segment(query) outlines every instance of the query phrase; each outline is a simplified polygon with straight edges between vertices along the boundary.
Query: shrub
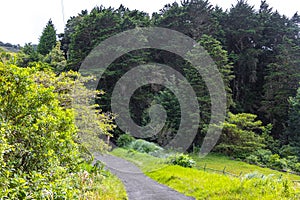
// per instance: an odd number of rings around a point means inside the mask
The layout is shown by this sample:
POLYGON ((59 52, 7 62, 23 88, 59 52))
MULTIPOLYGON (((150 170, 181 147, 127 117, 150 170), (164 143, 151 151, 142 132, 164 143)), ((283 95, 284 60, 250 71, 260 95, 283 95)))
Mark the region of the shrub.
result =
POLYGON ((293 167, 293 170, 296 172, 300 172, 300 163, 296 163, 293 167))
POLYGON ((134 141, 130 143, 129 148, 137 151, 143 153, 152 153, 157 151, 161 151, 164 149, 154 143, 148 142, 144 140, 140 139, 137 140, 134 140, 134 141))
POLYGON ((267 165, 269 161, 270 157, 272 154, 273 153, 269 150, 262 149, 258 150, 250 155, 245 159, 245 161, 252 164, 267 165))
POLYGON ((120 136, 119 137, 117 141, 117 146, 122 147, 127 147, 136 139, 129 134, 127 133, 125 134, 124 134, 120 136))
POLYGON ((295 147, 290 146, 292 145, 284 145, 280 150, 280 155, 283 157, 285 157, 297 155, 297 148, 295 147))
POLYGON ((176 154, 169 157, 167 161, 167 163, 175 165, 179 165, 179 166, 191 168, 195 165, 195 161, 188 155, 187 155, 180 153, 181 154, 176 154))
POLYGON ((244 160, 247 162, 251 164, 261 164, 259 158, 255 155, 251 155, 249 156, 244 160))
MULTIPOLYGON (((84 141, 78 138, 78 133, 83 130, 75 126, 75 113, 71 106, 73 89, 71 89, 75 83, 72 78, 62 75, 58 76, 50 70, 38 71, 38 66, 44 63, 36 64, 36 67, 29 68, 22 68, 9 64, 4 64, 0 62, 0 178, 0 199, 111 199, 113 198, 101 196, 99 187, 103 187, 103 193, 107 193, 108 189, 114 188, 113 193, 121 186, 121 182, 117 187, 108 188, 103 181, 112 180, 113 177, 107 177, 102 165, 98 164, 94 166, 88 163, 84 163, 83 155, 81 151, 83 145, 78 142, 84 141), (95 198, 89 197, 95 194, 95 198)), ((99 128, 104 132, 111 123, 107 123, 106 118, 101 118, 102 122, 98 122, 99 128)))
POLYGON ((270 156, 269 161, 267 164, 267 166, 272 168, 279 169, 283 169, 287 167, 287 164, 285 159, 280 159, 280 156, 278 154, 274 154, 270 156))
POLYGON ((261 120, 256 120, 257 116, 252 114, 247 113, 243 113, 237 114, 228 113, 227 121, 223 123, 223 129, 222 134, 220 138, 219 144, 215 147, 215 151, 219 152, 228 156, 236 158, 244 159, 249 156, 257 149, 262 149, 266 146, 264 143, 264 139, 263 135, 267 134, 270 131, 271 127, 270 125, 266 126, 263 126, 261 120))

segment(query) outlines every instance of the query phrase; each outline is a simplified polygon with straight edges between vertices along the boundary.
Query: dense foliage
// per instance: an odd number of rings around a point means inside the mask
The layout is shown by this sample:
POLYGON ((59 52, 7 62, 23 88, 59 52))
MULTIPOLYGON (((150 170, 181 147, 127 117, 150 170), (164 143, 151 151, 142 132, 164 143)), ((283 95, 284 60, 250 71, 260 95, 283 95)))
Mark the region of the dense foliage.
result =
POLYGON ((250 155, 254 152, 258 150, 262 149, 266 147, 265 140, 269 133, 271 127, 266 127, 262 126, 262 122, 258 120, 258 121, 254 120, 258 117, 252 114, 243 113, 235 115, 230 112, 228 118, 223 125, 223 133, 219 141, 219 145, 215 149, 220 152, 226 155, 244 159, 245 158, 250 155), (257 133, 260 132, 260 134, 257 133))
MULTIPOLYGON (((296 13, 290 19, 274 10, 263 0, 258 11, 245 0, 240 0, 228 10, 212 6, 208 0, 185 0, 166 5, 150 17, 147 13, 122 7, 116 8, 96 7, 89 12, 85 10, 68 20, 64 33, 60 34, 58 42, 54 24, 49 20, 40 37, 38 45, 26 44, 16 53, 7 52, 8 47, 17 48, 13 45, 0 43, 0 61, 0 198, 20 199, 26 196, 34 199, 45 198, 56 199, 85 197, 95 191, 98 183, 105 179, 103 173, 107 173, 100 167, 94 170, 90 164, 93 151, 103 151, 109 148, 99 137, 103 139, 107 136, 120 139, 113 139, 118 145, 137 151, 155 154, 162 149, 151 141, 163 146, 169 143, 175 136, 181 120, 181 106, 170 88, 155 84, 146 85, 136 90, 131 98, 130 105, 130 115, 137 124, 143 126, 149 123, 149 107, 154 104, 161 104, 167 111, 166 124, 159 133, 144 140, 132 137, 113 125, 116 115, 111 113, 111 96, 116 82, 127 72, 136 66, 147 63, 158 63, 171 66, 186 78, 196 93, 200 111, 200 122, 197 134, 190 149, 201 147, 210 119, 211 98, 204 80, 191 65, 182 58, 169 52, 157 49, 143 49, 130 52, 116 59, 105 71, 96 91, 89 90, 84 86, 93 77, 83 77, 77 72, 82 62, 99 43, 116 34, 133 28, 157 26, 167 28, 181 32, 193 39, 204 48, 214 61, 222 76, 227 96, 227 118, 223 124, 223 132, 214 151, 255 164, 270 167, 275 169, 300 172, 300 84, 300 16, 296 13), (78 184, 88 176, 96 184, 87 189, 87 184, 78 184)), ((242 184, 255 185, 259 184, 259 188, 266 187, 268 191, 272 188, 267 181, 247 181, 238 182, 231 190, 246 192, 242 184)), ((280 189, 289 188, 284 181, 274 185, 282 198, 288 198, 291 193, 280 189)), ((174 159, 175 164, 186 160, 184 156, 174 159)), ((162 171, 151 175, 159 180, 162 171)), ((151 37, 142 39, 150 41, 151 37)), ((165 78, 163 71, 160 77, 165 78)), ((196 113, 186 113, 191 116, 196 113)))
POLYGON ((113 198, 125 197, 123 186, 99 165, 91 166, 91 153, 87 153, 91 144, 98 151, 108 149, 105 143, 98 139, 100 134, 106 135, 113 128, 110 118, 102 113, 97 114, 89 105, 77 101, 73 106, 80 105, 81 109, 73 110, 72 103, 74 98, 73 93, 75 84, 80 95, 74 95, 78 98, 87 96, 94 93, 85 88, 79 74, 73 72, 63 73, 58 76, 51 70, 51 66, 46 63, 30 63, 31 67, 23 68, 18 67, 11 63, 18 63, 24 57, 11 53, 1 53, 2 62, 0 62, 0 133, 0 181, 0 198, 17 199, 27 198, 32 199, 72 199, 107 196, 113 198), (89 121, 90 127, 81 125, 88 123, 81 119, 74 120, 79 114, 86 114, 88 109, 90 118, 93 112, 97 122, 89 121), (121 189, 117 193, 113 194, 103 191, 113 185, 121 189), (101 186, 102 182, 106 182, 108 186, 101 186), (93 129, 93 133, 88 132, 88 128, 93 129))
MULTIPOLYGON (((229 115, 225 127, 220 148, 239 148, 231 143, 237 143, 242 148, 251 150, 256 144, 260 148, 269 150, 274 154, 279 154, 283 157, 287 157, 279 152, 287 148, 295 149, 298 145, 290 139, 293 135, 297 135, 293 127, 298 114, 297 107, 289 99, 295 97, 300 80, 299 28, 300 18, 297 12, 293 17, 289 18, 273 10, 265 0, 261 2, 260 8, 256 10, 244 0, 240 0, 230 9, 226 11, 219 7, 213 7, 208 1, 200 0, 189 0, 178 3, 168 4, 150 18, 148 14, 135 10, 130 10, 122 6, 116 9, 112 8, 96 7, 90 12, 84 10, 77 16, 71 18, 66 25, 65 33, 61 35, 62 48, 67 59, 66 69, 78 70, 83 60, 94 47, 102 41, 111 36, 126 30, 138 27, 156 26, 168 28, 179 31, 191 37, 204 47, 214 60, 223 77, 226 89, 228 110, 236 115, 229 115), (229 121, 233 116, 246 127, 235 127, 235 123, 229 121), (256 123, 250 131, 246 126, 251 123, 256 123), (234 135, 235 140, 224 139, 230 135, 234 135), (263 134, 262 127, 267 127, 268 132, 263 134), (253 121, 253 115, 257 116, 257 122, 253 121), (270 141, 265 145, 261 140, 270 141), (250 136, 246 136, 249 132, 250 136)), ((126 54, 117 59, 105 72, 98 89, 106 91, 102 99, 98 101, 104 111, 110 111, 110 102, 112 91, 117 80, 134 66, 150 62, 166 64, 173 67, 187 78, 197 95, 201 113, 201 119, 197 136, 194 141, 194 146, 201 146, 210 118, 210 97, 203 80, 190 65, 179 57, 168 52, 155 49, 144 49, 126 54)), ((167 144, 176 134, 180 121, 180 105, 173 93, 168 89, 161 86, 151 84, 139 88, 132 97, 130 105, 131 115, 135 122, 140 125, 146 125, 149 121, 148 108, 154 103, 159 103, 166 108, 168 117, 165 127, 156 135, 148 139, 163 145, 167 144)), ((115 136, 123 134, 122 130, 116 129, 115 136)), ((241 157, 240 153, 230 153, 234 157, 241 157)), ((299 156, 294 150, 292 155, 299 156)), ((243 158, 248 157, 249 151, 243 158)))

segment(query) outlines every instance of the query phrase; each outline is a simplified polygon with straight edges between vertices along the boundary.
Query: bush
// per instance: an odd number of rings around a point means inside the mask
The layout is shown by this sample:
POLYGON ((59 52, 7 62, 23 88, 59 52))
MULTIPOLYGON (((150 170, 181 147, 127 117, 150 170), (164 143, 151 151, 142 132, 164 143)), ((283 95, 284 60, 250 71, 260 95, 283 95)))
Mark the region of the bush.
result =
POLYGON ((266 150, 262 149, 261 150, 257 150, 257 151, 253 153, 244 160, 247 162, 253 164, 263 165, 267 165, 269 161, 270 157, 271 155, 272 157, 272 152, 270 150, 266 150))
MULTIPOLYGON (((112 187, 108 188, 104 181, 111 180, 115 181, 112 176, 108 177, 100 164, 93 166, 84 162, 83 155, 81 151, 83 145, 79 143, 78 133, 83 130, 75 126, 75 113, 71 106, 71 102, 73 102, 72 91, 74 80, 63 75, 58 76, 50 70, 38 71, 38 66, 44 63, 40 63, 35 67, 29 68, 22 68, 9 64, 4 64, 0 62, 0 178, 0 199, 113 199, 110 197, 105 197, 98 191, 105 191, 102 193, 108 193, 108 189, 114 192, 122 186, 120 182, 117 186, 113 185, 112 187)), ((97 123, 104 131, 106 127, 106 118, 102 118, 102 121, 97 123)))
POLYGON ((117 146, 122 147, 128 147, 135 139, 134 137, 127 133, 125 134, 123 134, 120 136, 119 137, 116 143, 117 143, 117 146))
POLYGON ((289 145, 284 145, 280 150, 280 155, 283 157, 285 157, 297 155, 297 148, 295 147, 293 147, 289 145))
POLYGON ((288 166, 287 165, 286 159, 281 159, 279 155, 278 154, 274 154, 270 156, 269 161, 267 164, 267 166, 272 168, 279 169, 284 169, 288 166))
POLYGON ((251 164, 263 165, 264 166, 272 168, 278 170, 285 170, 289 171, 300 172, 300 163, 298 163, 298 157, 296 156, 288 156, 283 158, 281 157, 277 154, 271 154, 273 153, 269 150, 259 150, 257 151, 246 158, 245 161, 251 164))
POLYGON ((228 113, 227 121, 223 123, 223 129, 222 133, 220 137, 219 144, 213 150, 231 157, 237 158, 244 159, 252 154, 257 149, 263 149, 266 145, 264 144, 265 138, 261 135, 265 135, 269 133, 272 125, 263 126, 261 120, 256 120, 257 116, 252 114, 247 113, 243 113, 237 114, 228 113))
POLYGON ((300 163, 296 163, 293 167, 293 170, 296 172, 300 172, 300 163))
POLYGON ((157 151, 161 151, 164 149, 159 146, 153 143, 145 141, 146 140, 139 139, 134 141, 129 145, 129 148, 137 151, 143 153, 152 153, 157 151))
POLYGON ((249 156, 244 160, 247 162, 251 164, 257 164, 255 165, 261 164, 259 158, 255 155, 251 155, 249 156))
POLYGON ((176 154, 169 157, 167 161, 167 163, 175 165, 179 165, 179 166, 191 168, 195 165, 195 161, 188 155, 187 155, 180 153, 181 154, 176 154))

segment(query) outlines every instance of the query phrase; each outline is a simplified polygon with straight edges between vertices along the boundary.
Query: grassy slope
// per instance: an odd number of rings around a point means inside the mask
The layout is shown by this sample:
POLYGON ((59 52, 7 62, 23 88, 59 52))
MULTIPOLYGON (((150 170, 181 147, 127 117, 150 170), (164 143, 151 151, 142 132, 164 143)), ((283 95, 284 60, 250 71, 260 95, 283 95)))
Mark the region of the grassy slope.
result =
MULTIPOLYGON (((128 151, 123 149, 115 149, 111 154, 122 157, 133 162, 139 166, 143 171, 147 175, 161 183, 169 186, 189 196, 195 197, 198 199, 299 199, 299 196, 295 196, 292 182, 284 181, 276 182, 276 180, 270 180, 252 179, 250 180, 235 178, 214 173, 210 173, 195 169, 183 168, 179 166, 169 166, 163 163, 163 160, 158 158, 153 157, 146 154, 136 153, 128 153, 128 151)), ((210 155, 203 159, 195 157, 198 166, 203 166, 205 162, 208 167, 223 170, 225 165, 228 172, 239 174, 240 171, 244 174, 255 171, 266 174, 281 174, 288 179, 299 179, 299 177, 294 175, 292 176, 269 169, 260 167, 237 161, 231 160, 222 156, 210 155)))
POLYGON ((281 175, 285 178, 289 179, 290 180, 300 180, 300 176, 292 174, 286 173, 281 172, 267 168, 263 168, 256 165, 252 165, 241 161, 238 161, 232 160, 225 156, 213 154, 211 154, 203 158, 198 157, 200 156, 194 155, 192 156, 195 161, 197 161, 197 168, 202 168, 206 165, 207 168, 210 168, 222 171, 226 166, 226 172, 237 175, 240 175, 240 173, 245 174, 255 172, 255 171, 266 175, 273 174, 280 176, 281 175))

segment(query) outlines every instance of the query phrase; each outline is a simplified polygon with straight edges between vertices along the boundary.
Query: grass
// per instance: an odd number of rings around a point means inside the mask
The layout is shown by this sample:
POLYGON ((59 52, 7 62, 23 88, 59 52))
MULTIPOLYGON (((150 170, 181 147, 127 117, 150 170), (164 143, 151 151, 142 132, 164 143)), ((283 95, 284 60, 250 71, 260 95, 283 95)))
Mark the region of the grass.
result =
POLYGON ((85 198, 87 199, 100 200, 106 199, 104 200, 126 200, 128 199, 125 188, 123 184, 116 176, 110 175, 108 175, 110 176, 103 180, 98 189, 95 193, 90 195, 89 198, 85 198))
POLYGON ((191 155, 192 157, 196 162, 196 168, 200 168, 203 169, 203 168, 206 164, 206 168, 210 168, 222 171, 226 166, 226 172, 237 175, 250 173, 255 172, 257 172, 266 175, 274 174, 280 176, 282 176, 290 180, 300 180, 300 176, 293 174, 282 172, 281 172, 267 168, 260 167, 256 165, 253 165, 240 161, 233 160, 225 156, 216 154, 210 154, 203 158, 198 157, 200 156, 193 154, 195 155, 191 155))
POLYGON ((151 156, 151 155, 144 153, 139 153, 134 151, 128 150, 121 148, 116 148, 118 149, 114 149, 111 153, 112 154, 119 157, 123 158, 134 163, 135 164, 144 172, 154 171, 168 166, 169 165, 165 164, 163 159, 151 156))
POLYGON ((146 174, 157 181, 177 190, 180 192, 198 199, 298 199, 289 182, 285 181, 278 182, 270 179, 263 180, 259 178, 249 179, 240 179, 213 173, 209 173, 195 169, 189 168, 185 168, 178 166, 170 166, 146 174))
POLYGON ((126 159, 135 163, 147 175, 155 180, 172 188, 188 196, 192 196, 198 199, 274 199, 300 199, 299 191, 290 180, 299 179, 299 176, 278 172, 270 169, 264 168, 238 161, 231 160, 226 157, 218 155, 210 155, 204 158, 200 158, 195 155, 192 155, 196 162, 196 167, 203 167, 205 163, 208 168, 213 168, 222 171, 226 165, 226 171, 236 174, 243 172, 243 174, 251 173, 255 172, 267 175, 270 174, 276 174, 273 178, 264 177, 252 175, 255 176, 251 179, 245 178, 239 178, 205 171, 194 168, 185 168, 178 166, 168 165, 164 163, 164 159, 153 157, 147 154, 139 153, 121 149, 115 149, 112 154, 126 159), (282 174, 281 178, 278 177, 282 174))
POLYGON ((83 163, 80 167, 81 167, 82 171, 80 172, 78 177, 79 179, 78 183, 80 187, 81 188, 82 188, 81 192, 81 196, 78 198, 81 200, 89 199, 90 200, 126 200, 128 199, 125 188, 123 184, 120 179, 119 179, 108 171, 102 168, 99 173, 92 173, 93 167, 92 165, 83 163))

